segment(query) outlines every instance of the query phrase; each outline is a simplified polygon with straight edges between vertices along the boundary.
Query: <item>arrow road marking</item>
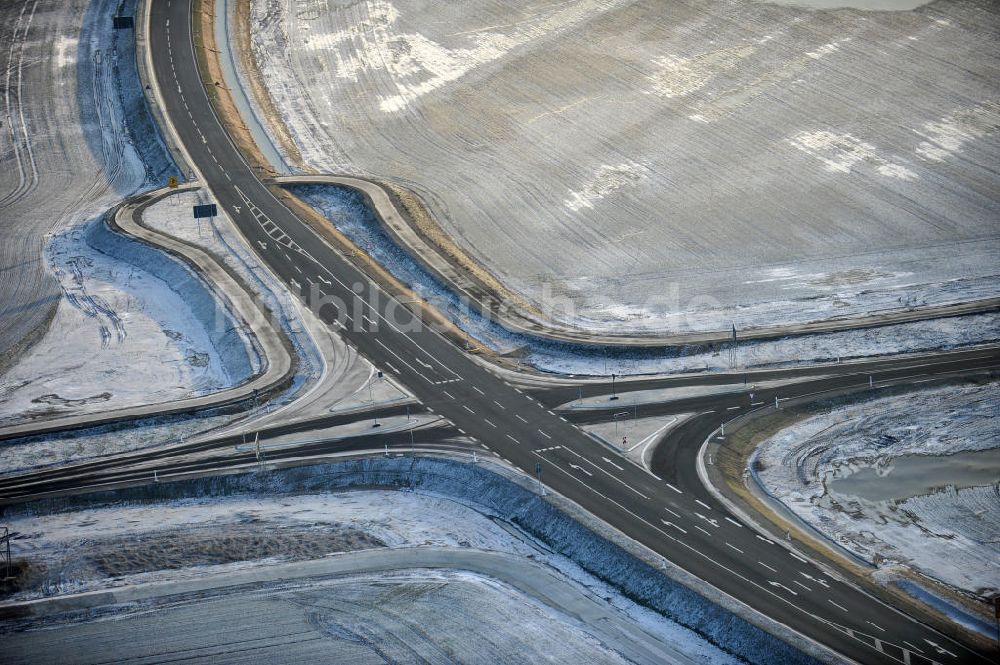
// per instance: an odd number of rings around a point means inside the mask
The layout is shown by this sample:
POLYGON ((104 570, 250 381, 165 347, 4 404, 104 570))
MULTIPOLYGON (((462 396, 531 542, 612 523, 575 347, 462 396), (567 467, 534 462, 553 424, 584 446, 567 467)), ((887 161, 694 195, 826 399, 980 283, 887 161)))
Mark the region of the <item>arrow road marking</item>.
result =
POLYGON ((569 463, 569 467, 577 470, 581 471, 587 475, 592 477, 593 474, 582 467, 572 463, 569 463))
POLYGON ((796 596, 798 595, 798 593, 779 582, 773 581, 769 581, 768 583, 770 586, 780 588, 796 596))
POLYGON ((686 533, 688 532, 679 526, 671 522, 664 520, 659 520, 665 525, 675 528, 685 534, 688 534, 686 533))

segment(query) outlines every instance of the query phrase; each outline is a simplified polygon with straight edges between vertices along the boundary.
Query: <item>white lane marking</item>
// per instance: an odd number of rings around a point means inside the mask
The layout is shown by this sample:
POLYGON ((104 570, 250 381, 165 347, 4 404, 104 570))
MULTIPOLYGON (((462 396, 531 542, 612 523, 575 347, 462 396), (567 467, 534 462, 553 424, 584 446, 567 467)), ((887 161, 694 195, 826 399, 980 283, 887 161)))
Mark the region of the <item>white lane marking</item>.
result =
POLYGON ((742 528, 742 525, 738 522, 727 516, 724 519, 727 521, 740 528, 742 528))
POLYGON ((602 460, 608 464, 614 467, 620 471, 624 471, 624 468, 620 466, 614 462, 610 459, 602 456, 602 460))
POLYGON ((570 449, 566 448, 567 452, 577 457, 584 462, 590 465, 602 473, 611 478, 644 499, 648 500, 649 497, 640 492, 623 481, 596 464, 592 461, 570 449))
POLYGON ((584 468, 575 464, 571 463, 569 463, 569 467, 577 470, 581 471, 590 477, 594 476, 593 475, 593 474, 584 468))
POLYGON ((673 515, 678 518, 681 518, 681 515, 667 507, 664 507, 665 510, 673 515))
POLYGON ((435 413, 435 410, 431 407, 427 407, 427 410, 431 412, 431 413, 435 413))
POLYGON ((725 410, 734 410, 742 408, 741 406, 735 406, 731 407, 729 407, 725 410))
POLYGON ((711 534, 706 530, 699 526, 695 525, 695 528, 701 531, 708 536, 711 537, 711 534))
MULTIPOLYGON (((687 549, 692 553, 704 559, 741 580, 749 586, 754 587, 791 607, 806 616, 815 617, 815 615, 800 607, 786 597, 780 595, 731 568, 717 561, 706 554, 683 540, 676 538, 637 514, 622 504, 594 489, 575 476, 555 464, 554 468, 595 494, 617 507, 637 520, 660 533, 666 538, 687 549)), ((817 619, 826 623, 823 619, 816 617, 817 619)))
POLYGON ((744 554, 743 550, 740 549, 727 542, 726 543, 727 546, 741 554, 744 554))
POLYGON ((920 648, 905 640, 902 642, 917 652, 922 654, 923 652, 920 648))
POLYGON ((488 419, 484 419, 484 423, 485 422, 489 425, 494 428, 498 427, 488 419))
POLYGON ((830 599, 827 599, 829 603, 830 603, 837 607, 843 611, 848 612, 846 608, 841 605, 830 599))
POLYGON ((473 389, 477 392, 482 395, 486 395, 485 394, 481 389, 476 386, 472 386, 473 389))
POLYGON ((527 420, 518 414, 515 414, 515 417, 522 421, 523 423, 527 424, 528 422, 527 420))
POLYGON ((386 366, 397 375, 401 374, 401 372, 390 363, 386 362, 386 366))
POLYGON ((461 434, 465 435, 466 433, 462 428, 458 428, 458 430, 461 434))
POLYGON ((501 408, 501 409, 506 410, 506 407, 502 405, 502 404, 495 400, 494 399, 494 404, 495 404, 501 408))
POLYGON ((755 534, 755 537, 760 540, 768 544, 772 544, 773 546, 773 542, 766 538, 758 534, 755 534))
POLYGON ((757 562, 762 566, 775 573, 777 573, 777 570, 771 566, 761 561, 757 562))
POLYGON ((793 583, 801 587, 807 591, 807 592, 811 592, 813 590, 807 586, 796 580, 793 580, 793 583))
POLYGON ((470 408, 466 405, 462 405, 462 408, 469 412, 471 414, 475 414, 475 412, 470 408))
POLYGON ((671 522, 661 519, 660 521, 665 525, 670 526, 680 531, 685 534, 688 532, 681 527, 671 522))
POLYGON ((550 436, 540 429, 537 430, 537 431, 546 438, 551 440, 552 437, 550 436))
POLYGON ((564 422, 568 423, 568 421, 565 417, 561 416, 559 416, 560 420, 562 420, 564 422))
POLYGON ((556 414, 550 409, 546 411, 551 415, 555 416, 556 414))
POLYGON ((441 390, 443 391, 441 392, 449 398, 453 400, 455 399, 455 397, 445 390, 441 390))
POLYGON ((506 434, 507 439, 508 438, 517 444, 520 444, 520 441, 514 437, 509 434, 506 434))
POLYGON ((794 558, 802 563, 809 563, 806 559, 791 551, 789 551, 789 554, 794 558))
POLYGON ((668 487, 674 491, 679 494, 683 494, 683 492, 669 483, 666 483, 667 488, 668 487))
POLYGON ((421 377, 429 383, 433 384, 433 381, 417 370, 397 353, 388 347, 376 338, 376 342, 383 348, 397 358, 401 362, 413 371, 413 372, 421 377))
POLYGON ((880 631, 882 632, 886 632, 886 630, 878 625, 870 621, 866 622, 880 631))
POLYGON ((699 499, 695 499, 695 502, 707 509, 711 511, 711 507, 703 502, 699 499))
POLYGON ((519 390, 521 389, 515 387, 514 389, 517 393, 522 394, 523 394, 522 390, 519 390))

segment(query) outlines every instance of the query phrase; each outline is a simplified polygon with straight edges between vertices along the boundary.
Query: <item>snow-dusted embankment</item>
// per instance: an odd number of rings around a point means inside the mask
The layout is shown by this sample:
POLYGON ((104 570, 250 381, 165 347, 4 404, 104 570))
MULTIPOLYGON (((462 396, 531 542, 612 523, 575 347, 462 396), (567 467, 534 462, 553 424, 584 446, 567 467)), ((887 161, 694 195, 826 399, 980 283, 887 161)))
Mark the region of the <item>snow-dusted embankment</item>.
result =
MULTIPOLYGON (((493 516, 516 525, 556 553, 570 560, 588 575, 615 588, 636 603, 652 609, 692 629, 723 648, 753 663, 810 663, 815 661, 777 638, 663 574, 662 564, 613 531, 594 523, 590 528, 571 518, 567 511, 576 511, 570 504, 559 508, 528 489, 531 484, 483 465, 470 465, 442 459, 398 457, 390 458, 379 457, 324 465, 286 469, 264 474, 246 474, 164 483, 151 486, 90 494, 70 499, 45 500, 5 509, 5 519, 104 506, 133 505, 185 498, 222 497, 260 497, 286 494, 317 493, 354 487, 406 489, 450 498, 489 516, 493 516)), ((781 631, 780 625, 769 629, 781 631)))
POLYGON ((996 557, 1000 536, 1000 383, 978 386, 949 387, 899 395, 835 409, 829 413, 808 418, 770 437, 757 451, 750 466, 766 490, 812 526, 853 553, 888 570, 902 564, 964 592, 986 598, 1000 590, 1000 560, 996 557))

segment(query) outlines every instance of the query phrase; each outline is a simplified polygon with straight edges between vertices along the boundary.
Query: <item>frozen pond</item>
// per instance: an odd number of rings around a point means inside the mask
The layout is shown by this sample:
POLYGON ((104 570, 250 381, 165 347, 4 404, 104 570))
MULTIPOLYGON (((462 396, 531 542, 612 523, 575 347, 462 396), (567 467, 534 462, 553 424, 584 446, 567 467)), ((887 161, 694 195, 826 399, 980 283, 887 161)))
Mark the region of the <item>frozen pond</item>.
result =
POLYGON ((887 468, 866 467, 845 477, 830 481, 829 490, 831 494, 878 502, 883 501, 901 500, 934 493, 950 486, 958 489, 996 484, 1000 481, 1000 448, 986 450, 962 452, 951 455, 908 455, 895 458, 887 468))
POLYGON ((912 10, 929 3, 930 0, 771 0, 770 4, 810 8, 815 9, 831 9, 850 8, 875 11, 903 11, 912 10))

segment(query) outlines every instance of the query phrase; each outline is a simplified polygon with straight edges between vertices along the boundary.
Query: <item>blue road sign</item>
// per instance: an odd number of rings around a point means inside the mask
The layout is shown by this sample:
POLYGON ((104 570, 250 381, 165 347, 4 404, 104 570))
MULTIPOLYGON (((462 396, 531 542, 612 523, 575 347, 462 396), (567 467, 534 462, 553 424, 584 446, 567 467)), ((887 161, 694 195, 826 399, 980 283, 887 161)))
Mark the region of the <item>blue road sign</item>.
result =
POLYGON ((193 206, 193 214, 195 219, 218 216, 216 204, 203 204, 193 206))
POLYGON ((536 463, 535 468, 536 475, 538 475, 541 473, 542 467, 541 463, 536 463))

